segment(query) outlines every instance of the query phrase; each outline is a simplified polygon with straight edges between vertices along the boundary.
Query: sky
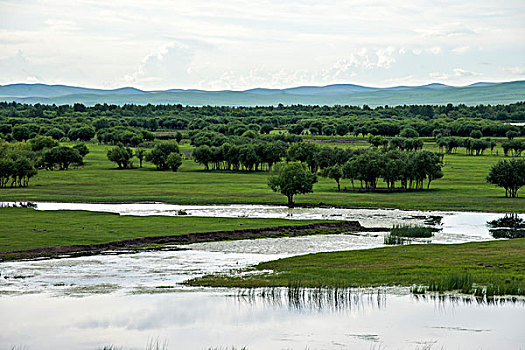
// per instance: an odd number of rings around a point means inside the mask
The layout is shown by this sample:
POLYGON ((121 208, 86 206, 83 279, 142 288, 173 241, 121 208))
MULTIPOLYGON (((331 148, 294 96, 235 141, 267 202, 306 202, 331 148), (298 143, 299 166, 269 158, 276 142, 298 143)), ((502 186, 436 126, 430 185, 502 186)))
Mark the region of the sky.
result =
POLYGON ((281 0, 251 1, 229 0, 212 1, 198 0, 0 0, 0 84, 23 83, 63 84, 96 88, 115 88, 129 86, 147 90, 171 89, 242 90, 259 87, 273 88, 344 83, 378 87, 435 83, 462 86, 477 82, 495 82, 525 80, 525 0, 427 1, 423 0, 383 1, 355 0, 281 0))

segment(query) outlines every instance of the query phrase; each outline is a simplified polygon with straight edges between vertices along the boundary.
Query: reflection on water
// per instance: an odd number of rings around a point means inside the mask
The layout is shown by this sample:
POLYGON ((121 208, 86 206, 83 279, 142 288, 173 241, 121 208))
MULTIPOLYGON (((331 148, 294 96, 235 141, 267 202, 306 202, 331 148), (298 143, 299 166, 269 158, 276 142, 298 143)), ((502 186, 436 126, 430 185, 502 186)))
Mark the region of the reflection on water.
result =
POLYGON ((235 347, 252 349, 421 349, 423 344, 434 344, 433 349, 516 349, 525 342, 522 326, 524 306, 509 303, 498 305, 439 301, 428 299, 416 299, 409 295, 384 293, 379 296, 373 292, 357 296, 351 307, 334 312, 305 308, 284 307, 271 303, 240 300, 235 291, 215 291, 145 295, 94 295, 83 298, 53 298, 41 294, 0 298, 1 348, 8 348, 12 345, 25 345, 29 349, 96 349, 111 344, 124 349, 144 349, 149 339, 156 338, 166 341, 169 349, 199 349, 235 347))
MULTIPOLYGON (((386 306, 386 289, 380 288, 376 290, 370 289, 342 288, 303 288, 294 286, 285 288, 278 287, 242 289, 238 290, 236 297, 240 303, 245 303, 251 305, 258 304, 262 304, 268 307, 279 308, 284 308, 306 312, 345 312, 366 307, 374 307, 381 308, 386 306)), ((389 288, 393 292, 405 291, 407 289, 396 289, 389 288)))

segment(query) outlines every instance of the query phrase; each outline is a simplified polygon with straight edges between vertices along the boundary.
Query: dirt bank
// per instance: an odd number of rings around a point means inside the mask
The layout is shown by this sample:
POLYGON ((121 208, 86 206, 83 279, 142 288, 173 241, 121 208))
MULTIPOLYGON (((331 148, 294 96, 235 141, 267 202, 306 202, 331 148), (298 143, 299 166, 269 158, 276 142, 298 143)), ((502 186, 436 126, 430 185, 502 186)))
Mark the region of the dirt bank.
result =
MULTIPOLYGON (((144 237, 118 241, 101 244, 83 245, 63 245, 10 252, 0 252, 0 261, 26 259, 67 257, 80 256, 100 254, 108 251, 117 252, 127 252, 136 250, 153 249, 161 249, 165 245, 179 245, 202 242, 229 240, 261 238, 267 237, 295 236, 328 233, 342 233, 352 231, 371 231, 371 229, 363 228, 358 221, 344 221, 335 223, 322 223, 305 225, 283 226, 272 227, 256 229, 247 229, 227 231, 219 231, 199 233, 193 233, 171 236, 166 236, 144 237)), ((173 249, 184 249, 182 248, 170 248, 173 249)))

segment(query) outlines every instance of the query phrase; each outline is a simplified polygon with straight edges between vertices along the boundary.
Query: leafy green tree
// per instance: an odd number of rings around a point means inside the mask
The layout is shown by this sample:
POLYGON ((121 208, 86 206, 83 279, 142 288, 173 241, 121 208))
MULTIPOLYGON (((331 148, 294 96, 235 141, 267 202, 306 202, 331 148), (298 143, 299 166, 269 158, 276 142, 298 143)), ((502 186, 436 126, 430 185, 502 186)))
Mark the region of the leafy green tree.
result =
POLYGON ((422 151, 412 155, 412 163, 413 167, 411 170, 416 181, 416 189, 423 189, 423 182, 426 178, 428 180, 427 189, 429 189, 432 181, 443 177, 442 169, 442 164, 441 157, 437 154, 432 152, 426 151, 422 151))
POLYGON ((83 126, 81 127, 75 128, 71 128, 68 132, 68 136, 70 140, 74 140, 87 141, 91 140, 95 135, 95 130, 93 127, 89 126, 83 126))
POLYGON ((20 187, 27 187, 29 184, 29 180, 37 174, 37 170, 34 167, 30 160, 26 158, 19 158, 13 163, 12 176, 12 183, 16 183, 20 187))
POLYGON ((351 180, 352 188, 355 191, 354 180, 356 180, 358 176, 357 163, 355 157, 354 159, 350 159, 346 162, 343 164, 342 168, 343 174, 343 178, 351 180))
POLYGON ((183 137, 182 133, 179 131, 177 131, 175 135, 175 139, 178 144, 180 144, 181 141, 183 137))
POLYGON ((180 153, 177 143, 173 142, 164 142, 156 145, 150 152, 146 154, 146 160, 152 163, 156 166, 157 170, 165 170, 169 169, 167 162, 168 156, 172 153, 180 153))
POLYGON ((95 120, 93 124, 96 130, 97 131, 102 129, 106 129, 110 127, 111 127, 111 123, 109 119, 105 117, 103 117, 96 120, 95 120))
POLYGON ((64 146, 60 146, 44 151, 42 157, 42 161, 45 167, 52 169, 56 166, 58 166, 60 170, 67 170, 71 164, 82 164, 83 161, 81 156, 78 151, 72 148, 64 146))
POLYGON ((203 145, 198 147, 193 150, 192 155, 195 161, 196 162, 200 164, 204 165, 206 171, 210 170, 209 169, 209 164, 211 161, 212 156, 212 152, 209 146, 205 145, 203 145))
POLYGON ((407 161, 408 156, 404 152, 397 150, 391 150, 385 154, 385 165, 382 172, 382 176, 386 183, 389 192, 393 191, 395 187, 395 182, 401 179, 405 169, 407 161))
POLYGON ((59 140, 65 136, 66 136, 63 131, 57 128, 53 128, 46 131, 45 136, 50 136, 56 140, 59 140))
POLYGON ((335 134, 336 133, 336 129, 333 125, 327 124, 329 125, 325 125, 322 127, 322 131, 323 135, 325 135, 330 136, 335 134))
POLYGON ((506 133, 506 138, 507 136, 508 140, 511 140, 518 136, 518 132, 513 130, 508 130, 506 133))
POLYGON ((82 158, 89 154, 89 150, 87 146, 85 144, 81 143, 74 145, 72 148, 78 151, 82 158))
POLYGON ((470 132, 470 137, 474 139, 480 139, 483 135, 483 133, 479 130, 475 129, 477 130, 472 130, 471 134, 470 132))
POLYGON ((178 168, 182 165, 182 158, 180 154, 178 153, 173 152, 169 154, 167 160, 167 164, 172 171, 175 172, 179 169, 178 168))
POLYGON ((505 196, 513 198, 518 197, 518 191, 525 183, 525 159, 513 159, 509 160, 503 160, 498 162, 491 168, 487 177, 487 182, 505 188, 506 192, 505 196))
POLYGON ((413 128, 409 127, 405 127, 407 128, 402 129, 400 133, 399 134, 400 137, 407 138, 417 138, 419 137, 419 133, 413 128))
POLYGON ((318 166, 315 161, 315 155, 318 151, 318 146, 312 143, 302 142, 298 142, 292 144, 287 151, 287 160, 292 161, 296 161, 303 162, 307 163, 310 168, 311 172, 317 172, 318 166))
POLYGON ((337 191, 340 191, 340 181, 343 176, 342 166, 337 164, 332 166, 331 166, 323 170, 323 176, 330 178, 336 181, 337 187, 337 191))
POLYGON ((305 164, 298 162, 294 162, 286 163, 282 162, 275 165, 272 173, 268 179, 268 186, 275 192, 279 192, 287 197, 288 201, 288 205, 290 208, 294 207, 293 197, 297 194, 304 194, 313 192, 313 184, 317 182, 317 176, 311 173, 305 164))
POLYGON ((263 134, 269 134, 274 128, 273 124, 265 123, 261 125, 260 133, 261 132, 263 134))
POLYGON ((45 148, 52 148, 58 146, 58 142, 51 137, 49 136, 38 136, 34 138, 29 140, 29 142, 33 151, 39 151, 45 148))
POLYGON ((30 129, 23 125, 17 125, 12 128, 12 138, 18 141, 28 140, 30 137, 30 129))
POLYGON ((117 146, 112 148, 107 151, 107 156, 108 160, 116 163, 119 169, 120 168, 126 169, 132 166, 131 159, 133 156, 133 151, 131 148, 123 146, 121 143, 117 146))
POLYGON ((14 165, 14 164, 13 160, 9 159, 0 159, 0 188, 2 188, 6 187, 13 173, 14 165))
POLYGON ((146 154, 146 150, 143 148, 137 148, 135 152, 137 159, 138 157, 139 163, 139 167, 142 168, 142 164, 146 154))
POLYGON ((337 135, 342 136, 346 135, 349 131, 349 129, 347 125, 345 124, 338 124, 336 127, 336 131, 337 135))

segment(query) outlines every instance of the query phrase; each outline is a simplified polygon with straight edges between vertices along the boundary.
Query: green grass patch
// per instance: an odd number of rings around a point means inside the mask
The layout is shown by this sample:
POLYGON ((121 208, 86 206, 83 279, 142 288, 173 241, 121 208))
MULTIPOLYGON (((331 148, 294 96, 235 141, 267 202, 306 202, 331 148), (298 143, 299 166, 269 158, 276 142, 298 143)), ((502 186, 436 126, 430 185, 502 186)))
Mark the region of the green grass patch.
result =
POLYGON ((308 224, 328 221, 312 220, 303 220, 299 221, 282 219, 219 218, 183 216, 179 217, 157 216, 140 217, 136 216, 122 216, 115 214, 80 211, 37 211, 33 209, 21 208, 0 208, 0 252, 8 252, 61 245, 77 245, 100 244, 142 237, 166 236, 205 232, 222 231, 308 224))
POLYGON ((363 250, 311 254, 262 263, 256 266, 256 270, 270 270, 274 272, 251 275, 245 277, 223 276, 209 276, 188 282, 190 285, 236 287, 287 287, 291 285, 299 285, 303 287, 339 287, 410 286, 434 286, 435 290, 462 289, 472 285, 484 286, 493 294, 495 289, 513 291, 523 295, 525 288, 525 239, 506 240, 452 244, 407 245, 363 250))

